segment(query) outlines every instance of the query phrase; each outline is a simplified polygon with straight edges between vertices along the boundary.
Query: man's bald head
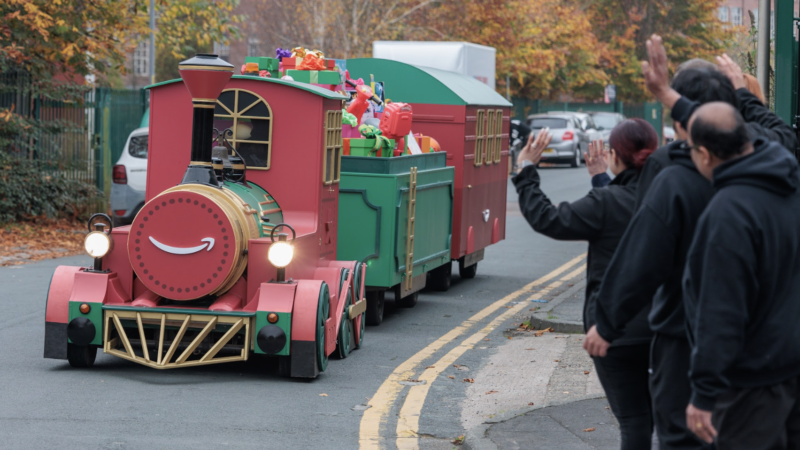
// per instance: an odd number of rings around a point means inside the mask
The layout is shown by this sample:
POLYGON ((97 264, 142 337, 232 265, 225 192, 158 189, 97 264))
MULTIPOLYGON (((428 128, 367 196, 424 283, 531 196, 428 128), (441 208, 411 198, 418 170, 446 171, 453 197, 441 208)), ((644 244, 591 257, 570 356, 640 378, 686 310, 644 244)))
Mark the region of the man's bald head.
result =
POLYGON ((688 69, 697 69, 710 71, 714 71, 718 70, 717 66, 713 63, 709 61, 703 59, 697 58, 692 58, 678 65, 675 72, 675 77, 682 71, 688 69))
POLYGON ((722 160, 728 160, 741 154, 750 147, 750 136, 744 119, 734 106, 728 103, 720 102, 710 102, 699 107, 691 117, 688 124, 692 144, 696 147, 704 147, 712 154, 722 160))

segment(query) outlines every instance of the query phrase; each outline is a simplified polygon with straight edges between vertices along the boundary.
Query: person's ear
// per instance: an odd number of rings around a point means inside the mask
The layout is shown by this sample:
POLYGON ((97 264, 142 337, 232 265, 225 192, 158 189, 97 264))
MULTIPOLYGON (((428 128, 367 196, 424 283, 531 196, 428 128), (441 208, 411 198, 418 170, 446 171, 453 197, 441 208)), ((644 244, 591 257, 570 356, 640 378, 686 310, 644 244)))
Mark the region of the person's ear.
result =
POLYGON ((712 160, 713 156, 712 155, 707 148, 703 146, 698 146, 697 150, 700 155, 700 160, 702 164, 706 166, 710 166, 712 164, 712 160))

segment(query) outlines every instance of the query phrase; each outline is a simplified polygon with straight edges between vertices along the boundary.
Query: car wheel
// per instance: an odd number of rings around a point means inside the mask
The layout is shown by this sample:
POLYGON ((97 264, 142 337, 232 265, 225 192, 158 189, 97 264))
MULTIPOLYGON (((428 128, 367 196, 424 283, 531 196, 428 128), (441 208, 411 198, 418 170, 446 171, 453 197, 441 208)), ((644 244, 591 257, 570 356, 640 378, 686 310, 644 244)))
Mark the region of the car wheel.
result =
POLYGON ((579 167, 581 163, 580 148, 581 147, 576 147, 574 157, 570 163, 571 167, 575 168, 579 167))
POLYGON ((365 313, 366 317, 366 324, 372 326, 380 325, 383 319, 384 309, 384 297, 385 291, 369 291, 366 293, 367 305, 367 309, 365 313))

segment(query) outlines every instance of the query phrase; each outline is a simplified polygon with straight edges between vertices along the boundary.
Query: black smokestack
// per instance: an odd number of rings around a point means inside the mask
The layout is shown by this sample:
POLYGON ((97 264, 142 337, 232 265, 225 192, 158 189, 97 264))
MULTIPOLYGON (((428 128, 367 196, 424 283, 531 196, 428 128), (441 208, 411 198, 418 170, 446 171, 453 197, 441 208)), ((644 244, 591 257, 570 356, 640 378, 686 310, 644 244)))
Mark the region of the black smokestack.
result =
POLYGON ((193 111, 191 159, 183 180, 181 184, 198 183, 219 187, 212 165, 213 130, 214 112, 217 99, 233 73, 234 66, 212 54, 197 54, 196 56, 179 64, 180 73, 183 80, 192 97, 193 111))

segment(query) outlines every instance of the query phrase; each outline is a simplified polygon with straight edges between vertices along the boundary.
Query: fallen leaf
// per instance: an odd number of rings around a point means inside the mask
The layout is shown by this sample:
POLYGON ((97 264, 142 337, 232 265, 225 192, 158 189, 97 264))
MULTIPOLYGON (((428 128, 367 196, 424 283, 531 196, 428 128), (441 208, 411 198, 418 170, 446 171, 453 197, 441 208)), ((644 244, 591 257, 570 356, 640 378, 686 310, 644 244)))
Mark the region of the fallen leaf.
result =
POLYGON ((459 368, 464 367, 463 365, 455 364, 453 364, 453 367, 458 369, 459 368))
POLYGON ((534 348, 526 348, 528 349, 524 349, 527 350, 534 350, 534 348))
POLYGON ((323 394, 319 394, 319 396, 324 397, 328 397, 328 394, 322 393, 323 394))
POLYGON ((485 341, 489 341, 492 339, 485 338, 487 339, 482 339, 485 341))
POLYGON ((588 371, 584 371, 584 374, 588 375, 590 372, 588 371))
POLYGON ((594 427, 589 428, 583 429, 584 432, 592 432, 596 430, 596 428, 594 427))
POLYGON ((512 336, 508 336, 508 339, 511 340, 514 338, 512 336))
POLYGON ((474 383, 474 379, 472 378, 464 378, 463 381, 469 383, 474 383))
POLYGON ((435 366, 427 366, 426 369, 430 369, 435 368, 435 366))
POLYGON ((563 394, 569 394, 569 391, 564 391, 563 394))
POLYGON ((514 306, 504 306, 505 309, 510 309, 514 306))
POLYGON ((554 359, 555 362, 560 362, 560 360, 558 359, 554 359))
POLYGON ((487 392, 486 391, 485 395, 494 394, 492 393, 497 393, 499 392, 495 390, 491 390, 487 392))
POLYGON ((530 402, 529 401, 528 406, 533 406, 534 404, 534 402, 530 402))
POLYGON ((456 379, 455 378, 454 376, 448 376, 448 378, 452 379, 456 379))
POLYGON ((462 445, 464 442, 465 437, 464 435, 460 435, 460 436, 454 439, 454 440, 450 442, 455 445, 462 445))

